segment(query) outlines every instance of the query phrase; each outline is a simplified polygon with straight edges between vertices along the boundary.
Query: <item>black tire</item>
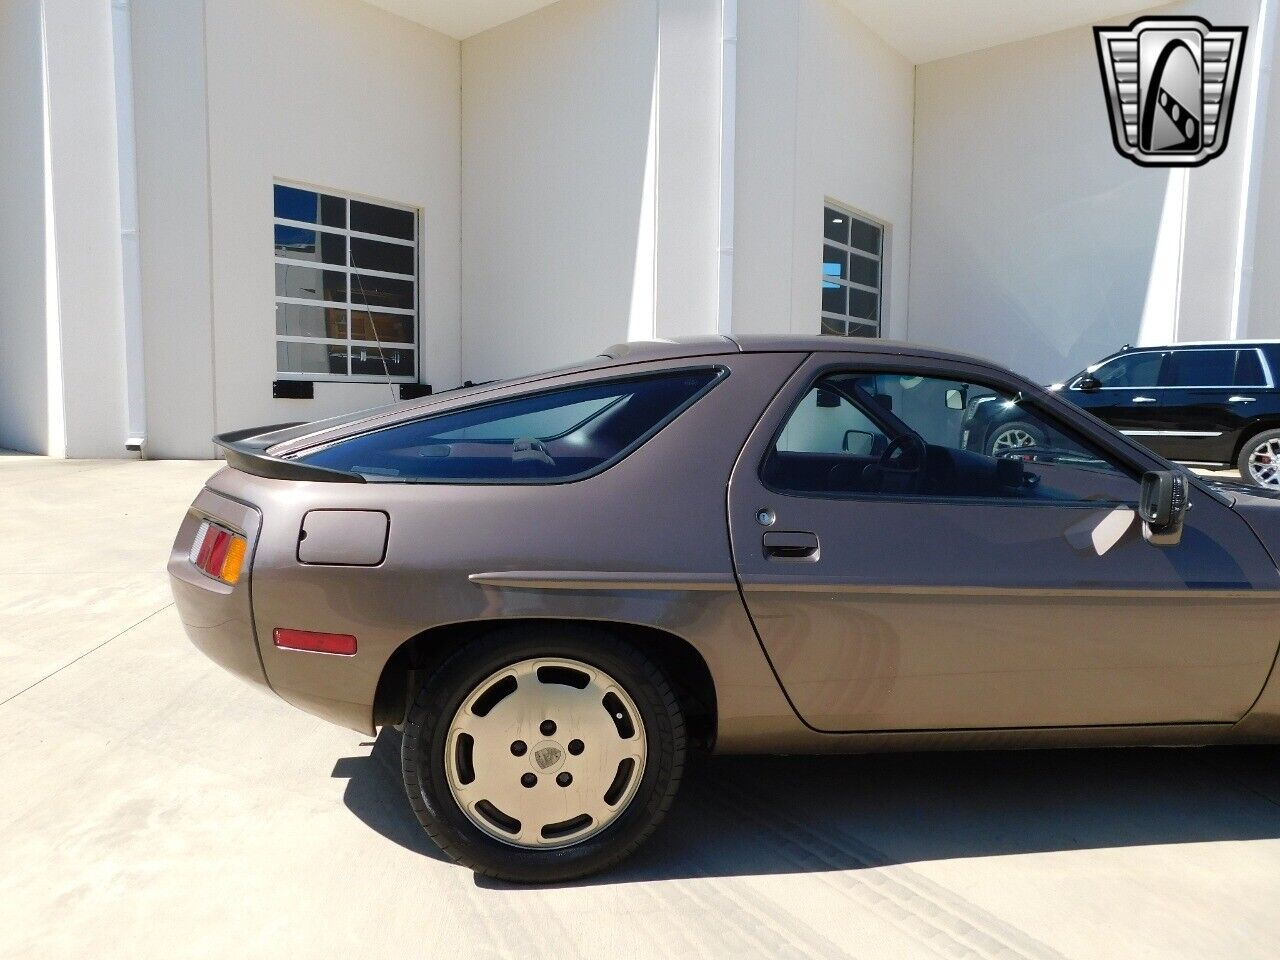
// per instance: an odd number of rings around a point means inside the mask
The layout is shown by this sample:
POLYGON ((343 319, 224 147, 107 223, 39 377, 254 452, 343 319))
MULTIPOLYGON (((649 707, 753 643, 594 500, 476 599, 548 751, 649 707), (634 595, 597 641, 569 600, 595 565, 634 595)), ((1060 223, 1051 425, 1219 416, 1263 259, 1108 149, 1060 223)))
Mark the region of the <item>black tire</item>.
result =
POLYGON ((984 451, 989 455, 995 456, 1012 448, 1005 448, 997 450, 997 444, 1004 435, 1015 432, 1019 432, 1031 438, 1033 445, 1044 445, 1047 439, 1044 430, 1037 425, 1021 421, 1012 421, 994 426, 990 429, 984 451))
POLYGON ((1255 476, 1250 468, 1250 459, 1255 450, 1268 442, 1280 440, 1280 429, 1271 429, 1259 433, 1245 441, 1237 458, 1236 465, 1243 481, 1270 489, 1280 488, 1280 473, 1277 473, 1276 483, 1265 483, 1255 476))
POLYGON ((682 712, 668 680, 646 656, 605 630, 579 625, 544 625, 500 627, 461 648, 422 684, 408 712, 402 739, 402 774, 409 801, 420 823, 439 848, 456 862, 486 876, 521 883, 561 882, 603 870, 631 855, 654 831, 676 796, 686 757, 686 731, 682 712), (446 734, 459 707, 481 682, 503 667, 534 657, 568 657, 604 670, 628 692, 641 716, 649 751, 640 782, 626 809, 602 831, 570 846, 554 849, 532 849, 505 844, 477 828, 457 804, 449 788, 445 765, 446 734))

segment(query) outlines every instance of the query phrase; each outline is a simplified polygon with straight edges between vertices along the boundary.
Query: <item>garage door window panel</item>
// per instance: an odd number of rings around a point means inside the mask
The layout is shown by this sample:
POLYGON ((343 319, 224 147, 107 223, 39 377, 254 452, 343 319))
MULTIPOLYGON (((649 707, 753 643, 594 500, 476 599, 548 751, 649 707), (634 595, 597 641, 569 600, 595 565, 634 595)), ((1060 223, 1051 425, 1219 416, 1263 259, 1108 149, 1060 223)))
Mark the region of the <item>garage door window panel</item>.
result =
POLYGON ((310 379, 396 380, 402 382, 417 380, 418 272, 417 214, 412 210, 276 183, 274 191, 274 238, 277 370, 310 379))
POLYGON ((824 232, 820 329, 823 334, 876 337, 880 335, 883 307, 882 300, 884 225, 828 203, 824 210, 824 232))

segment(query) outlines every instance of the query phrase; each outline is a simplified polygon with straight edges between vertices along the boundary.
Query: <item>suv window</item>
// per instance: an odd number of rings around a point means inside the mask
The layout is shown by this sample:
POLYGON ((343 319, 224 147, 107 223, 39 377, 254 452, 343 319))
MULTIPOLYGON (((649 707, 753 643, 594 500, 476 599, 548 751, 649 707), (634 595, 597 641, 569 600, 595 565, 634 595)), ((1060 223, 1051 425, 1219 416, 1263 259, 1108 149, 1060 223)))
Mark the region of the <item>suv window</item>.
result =
POLYGON ((913 496, 1073 502, 1082 501, 1133 502, 1139 486, 1129 472, 1079 436, 1016 395, 983 385, 943 378, 882 373, 842 372, 822 377, 794 408, 762 465, 762 480, 774 490, 817 496, 913 496))
POLYGON ((1237 355, 1233 385, 1245 387, 1260 387, 1266 385, 1267 379, 1259 356, 1259 352, 1255 349, 1241 349, 1237 355))
POLYGON ((1168 385, 1180 387, 1225 387, 1234 385, 1238 351, 1229 349, 1213 349, 1209 350, 1182 350, 1171 352, 1168 377, 1168 385))
POLYGON ((315 465, 359 474, 371 480, 456 483, 555 482, 581 478, 607 468, 640 445, 704 393, 725 373, 717 367, 596 382, 469 407, 341 440, 311 452, 304 451, 296 459, 315 465))
POLYGON ((1162 363, 1168 353, 1157 351, 1147 351, 1138 353, 1124 354, 1105 361, 1092 370, 1093 375, 1103 388, 1134 388, 1153 387, 1159 385, 1162 363))

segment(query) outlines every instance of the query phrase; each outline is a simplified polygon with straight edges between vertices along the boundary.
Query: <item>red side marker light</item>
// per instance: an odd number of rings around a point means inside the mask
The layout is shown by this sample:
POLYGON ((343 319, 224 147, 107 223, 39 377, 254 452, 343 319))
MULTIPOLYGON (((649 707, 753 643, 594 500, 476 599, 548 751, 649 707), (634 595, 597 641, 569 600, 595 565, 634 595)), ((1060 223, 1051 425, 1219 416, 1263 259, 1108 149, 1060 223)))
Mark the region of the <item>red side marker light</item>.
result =
POLYGON ((357 638, 351 635, 317 632, 283 628, 275 628, 273 632, 274 643, 278 648, 350 656, 357 652, 357 638))

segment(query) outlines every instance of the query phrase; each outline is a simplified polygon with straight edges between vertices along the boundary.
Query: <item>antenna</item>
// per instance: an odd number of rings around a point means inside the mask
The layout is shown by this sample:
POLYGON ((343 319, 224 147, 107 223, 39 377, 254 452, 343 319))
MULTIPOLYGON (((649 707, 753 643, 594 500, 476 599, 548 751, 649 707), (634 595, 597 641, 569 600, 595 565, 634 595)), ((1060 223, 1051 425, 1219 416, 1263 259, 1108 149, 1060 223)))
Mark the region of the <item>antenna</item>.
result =
POLYGON ((394 402, 399 399, 389 373, 389 369, 372 314, 360 275, 354 272, 357 268, 352 254, 350 259, 352 275, 356 280, 365 309, 367 317, 378 351, 383 368, 386 381, 394 402))

